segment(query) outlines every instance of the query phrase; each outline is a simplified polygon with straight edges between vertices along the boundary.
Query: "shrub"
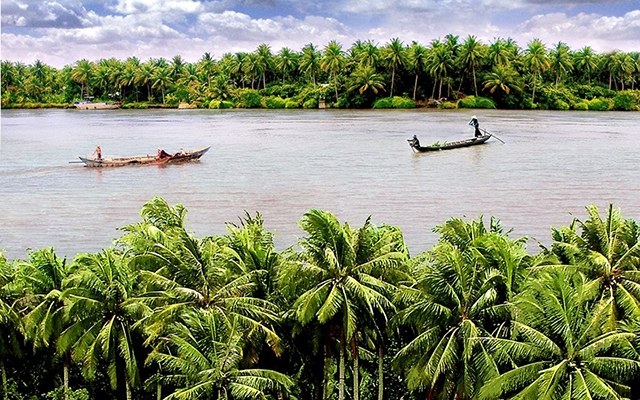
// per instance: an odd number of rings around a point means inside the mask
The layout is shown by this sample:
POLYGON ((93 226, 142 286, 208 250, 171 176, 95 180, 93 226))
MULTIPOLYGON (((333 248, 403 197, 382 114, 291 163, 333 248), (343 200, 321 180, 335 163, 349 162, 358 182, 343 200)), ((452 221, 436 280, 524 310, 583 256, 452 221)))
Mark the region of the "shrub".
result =
POLYGON ((589 110, 600 111, 605 111, 609 110, 613 108, 613 101, 612 99, 600 98, 594 98, 594 99, 588 101, 589 106, 589 110))
POLYGON ((253 89, 240 89, 236 92, 237 100, 237 106, 241 108, 258 108, 262 106, 261 100, 261 96, 257 90, 253 89))
POLYGON ((552 108, 556 110, 568 110, 570 109, 570 105, 564 101, 560 99, 555 99, 554 103, 552 108))
POLYGON ((304 102, 303 104, 303 108, 308 109, 313 109, 318 108, 318 101, 314 98, 310 98, 310 99, 304 102))
POLYGON ((575 104, 574 107, 575 110, 588 110, 589 108, 588 101, 584 100, 580 101, 580 102, 575 104))
POLYGON ((285 100, 280 97, 276 96, 268 96, 270 97, 266 97, 262 98, 262 106, 268 109, 283 109, 285 108, 286 104, 285 100))
POLYGON ((393 108, 393 104, 392 99, 388 97, 384 97, 379 99, 374 102, 373 108, 376 109, 384 109, 393 108))
POLYGON ((640 90, 625 90, 617 93, 613 99, 613 109, 623 111, 640 111, 640 90))
POLYGON ((230 101, 214 99, 209 104, 209 108, 212 109, 230 109, 234 107, 234 103, 230 101))
POLYGON ((285 108, 288 109, 293 109, 300 108, 300 102, 293 99, 286 99, 285 102, 285 108))
POLYGON ((457 109, 458 107, 458 102, 452 102, 446 101, 439 104, 438 107, 442 109, 457 109))
POLYGON ((468 96, 458 101, 458 108, 474 108, 495 109, 496 107, 495 102, 491 99, 484 97, 468 96))
POLYGON ((393 108, 404 108, 402 109, 411 108, 415 108, 415 102, 407 97, 394 96, 392 99, 392 104, 393 108))

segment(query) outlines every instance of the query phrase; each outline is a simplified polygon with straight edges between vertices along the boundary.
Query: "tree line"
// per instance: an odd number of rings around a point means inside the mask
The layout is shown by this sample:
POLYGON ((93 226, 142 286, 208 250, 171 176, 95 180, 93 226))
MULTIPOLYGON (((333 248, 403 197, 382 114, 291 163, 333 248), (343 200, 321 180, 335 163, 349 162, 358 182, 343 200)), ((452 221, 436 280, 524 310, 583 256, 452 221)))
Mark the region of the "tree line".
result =
POLYGON ((498 38, 486 45, 470 34, 464 39, 450 34, 425 46, 415 41, 408 45, 396 38, 381 46, 371 40, 357 41, 347 48, 332 40, 322 49, 311 43, 297 51, 284 47, 276 53, 264 42, 253 52, 226 53, 218 61, 207 52, 195 63, 185 62, 179 54, 171 59, 151 58, 144 62, 133 56, 123 61, 114 58, 92 61, 83 59, 57 70, 37 60, 30 66, 20 62, 2 61, 2 107, 11 107, 68 105, 75 99, 91 96, 104 100, 122 100, 131 107, 146 107, 149 103, 171 106, 186 103, 205 108, 248 107, 293 108, 317 108, 321 100, 331 107, 352 108, 379 107, 393 107, 384 98, 404 97, 414 102, 437 104, 444 100, 451 101, 442 107, 456 107, 458 100, 468 95, 490 100, 460 106, 481 107, 565 109, 595 109, 640 110, 640 94, 636 88, 640 74, 640 53, 615 51, 598 55, 589 45, 574 51, 561 41, 549 48, 537 38, 521 48, 512 38, 498 38))
POLYGON ((586 217, 551 230, 552 244, 531 255, 526 249, 527 237, 512 238, 495 217, 468 221, 452 217, 434 229, 440 236, 433 248, 411 257, 398 227, 374 224, 369 217, 359 228, 339 221, 332 213, 316 209, 306 212, 298 222, 305 234, 296 245, 278 252, 260 214, 245 214, 237 224, 227 223, 227 234, 195 238, 185 227, 187 210, 180 204, 172 206, 159 197, 142 206, 141 221, 125 226, 113 246, 96 253, 79 253, 69 262, 49 248, 30 251, 27 260, 0 258, 0 370, 2 399, 50 398, 55 399, 118 398, 197 399, 474 399, 540 398, 551 399, 610 399, 639 398, 640 389, 640 225, 611 204, 603 216, 595 206, 586 207, 586 217))

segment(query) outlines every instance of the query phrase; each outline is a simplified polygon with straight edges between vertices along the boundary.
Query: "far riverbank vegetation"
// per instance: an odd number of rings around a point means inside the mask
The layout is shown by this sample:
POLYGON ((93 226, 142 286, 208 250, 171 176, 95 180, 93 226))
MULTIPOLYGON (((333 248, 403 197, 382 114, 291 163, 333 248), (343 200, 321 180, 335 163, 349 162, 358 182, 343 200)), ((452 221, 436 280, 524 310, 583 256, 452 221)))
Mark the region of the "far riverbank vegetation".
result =
POLYGON ((576 218, 566 226, 551 228, 552 245, 528 252, 526 237, 513 237, 496 218, 468 220, 452 217, 433 229, 440 236, 432 248, 411 256, 399 228, 366 219, 361 226, 341 222, 330 212, 312 209, 300 218, 301 240, 291 247, 278 252, 260 214, 246 214, 235 224, 227 223, 225 234, 197 238, 185 228, 187 210, 180 204, 172 206, 159 197, 142 206, 140 221, 125 226, 113 246, 94 253, 79 253, 69 260, 49 248, 30 250, 26 259, 9 260, 0 252, 0 399, 100 399, 352 400, 496 399, 640 399, 640 225, 611 204, 606 211, 589 205, 583 218, 576 218))
POLYGON ((422 107, 581 110, 640 110, 640 91, 637 87, 640 76, 640 53, 616 51, 598 54, 589 46, 572 50, 562 41, 549 47, 536 38, 522 47, 510 38, 498 38, 486 45, 471 34, 462 40, 459 36, 449 35, 425 45, 415 42, 406 45, 396 37, 383 45, 370 41, 357 41, 347 48, 334 40, 322 48, 310 43, 298 51, 286 48, 275 51, 267 44, 260 44, 254 52, 228 53, 216 60, 207 52, 195 63, 185 62, 179 54, 169 60, 161 58, 142 61, 135 57, 119 60, 114 58, 92 61, 84 59, 58 70, 37 60, 28 66, 20 62, 2 61, 2 108, 70 107, 74 101, 88 97, 103 101, 122 101, 122 108, 178 107, 193 108, 402 108, 422 107))

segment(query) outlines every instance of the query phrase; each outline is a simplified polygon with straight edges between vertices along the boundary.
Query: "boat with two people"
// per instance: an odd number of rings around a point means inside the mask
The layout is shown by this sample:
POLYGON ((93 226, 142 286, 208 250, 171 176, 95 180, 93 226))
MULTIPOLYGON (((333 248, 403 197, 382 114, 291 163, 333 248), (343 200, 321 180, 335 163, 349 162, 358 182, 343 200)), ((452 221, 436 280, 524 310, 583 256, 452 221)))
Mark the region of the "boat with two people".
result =
POLYGON ((177 152, 172 154, 168 153, 159 148, 156 155, 151 155, 127 157, 102 158, 101 153, 99 157, 79 156, 80 162, 85 164, 86 167, 112 167, 138 165, 156 165, 173 164, 199 160, 212 146, 208 146, 197 149, 185 151, 181 149, 177 152))
POLYGON ((108 102, 98 102, 94 101, 94 97, 88 96, 81 100, 75 101, 73 105, 76 109, 85 110, 97 110, 114 109, 118 109, 121 107, 122 101, 108 102))
MULTIPOLYGON (((442 142, 444 143, 437 142, 428 146, 421 146, 416 134, 413 137, 407 140, 410 146, 414 152, 427 152, 445 150, 460 148, 483 144, 492 137, 496 136, 484 130, 480 130, 478 120, 474 114, 468 124, 474 127, 474 138, 450 142, 442 142)), ((503 142, 499 138, 495 138, 503 142)))

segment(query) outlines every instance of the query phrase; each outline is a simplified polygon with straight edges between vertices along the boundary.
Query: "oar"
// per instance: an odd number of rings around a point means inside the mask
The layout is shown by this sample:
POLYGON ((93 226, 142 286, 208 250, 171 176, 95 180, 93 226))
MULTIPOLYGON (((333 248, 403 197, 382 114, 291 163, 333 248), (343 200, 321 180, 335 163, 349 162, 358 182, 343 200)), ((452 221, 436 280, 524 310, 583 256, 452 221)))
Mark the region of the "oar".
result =
POLYGON ((489 132, 488 132, 484 129, 481 130, 484 132, 484 133, 489 135, 495 138, 504 144, 506 144, 505 142, 495 135, 489 132))

